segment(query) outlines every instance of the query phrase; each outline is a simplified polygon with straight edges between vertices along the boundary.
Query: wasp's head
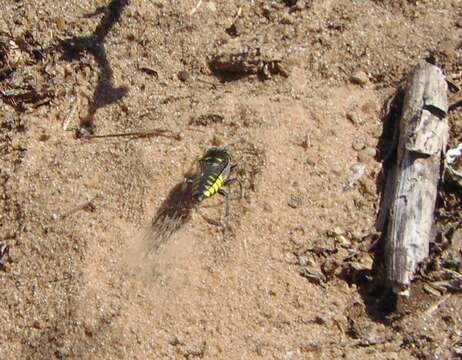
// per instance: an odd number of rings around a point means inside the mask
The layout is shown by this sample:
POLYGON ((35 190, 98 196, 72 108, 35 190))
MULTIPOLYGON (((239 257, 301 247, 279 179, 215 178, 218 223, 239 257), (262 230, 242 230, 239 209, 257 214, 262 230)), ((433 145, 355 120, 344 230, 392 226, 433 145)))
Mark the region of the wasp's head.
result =
POLYGON ((202 159, 207 162, 216 162, 216 160, 220 161, 220 160, 226 163, 231 162, 232 158, 230 153, 227 149, 218 147, 212 147, 208 149, 206 153, 202 159))

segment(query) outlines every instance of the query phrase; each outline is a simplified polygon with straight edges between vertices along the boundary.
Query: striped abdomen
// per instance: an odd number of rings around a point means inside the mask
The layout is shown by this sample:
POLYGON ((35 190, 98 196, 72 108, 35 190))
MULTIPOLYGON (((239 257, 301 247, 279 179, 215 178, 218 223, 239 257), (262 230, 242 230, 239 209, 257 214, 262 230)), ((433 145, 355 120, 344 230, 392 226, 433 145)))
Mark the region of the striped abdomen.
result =
POLYGON ((225 179, 224 179, 222 174, 211 174, 204 176, 199 176, 194 180, 193 185, 193 192, 192 196, 198 201, 202 201, 203 199, 211 197, 219 191, 219 189, 223 187, 225 179))

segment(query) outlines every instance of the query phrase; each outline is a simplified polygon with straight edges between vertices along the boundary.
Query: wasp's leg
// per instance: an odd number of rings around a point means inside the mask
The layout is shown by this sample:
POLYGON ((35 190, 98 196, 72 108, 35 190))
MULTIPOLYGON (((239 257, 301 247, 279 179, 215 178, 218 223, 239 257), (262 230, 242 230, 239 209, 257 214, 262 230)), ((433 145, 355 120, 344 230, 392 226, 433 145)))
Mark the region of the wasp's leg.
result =
POLYGON ((230 185, 237 182, 239 184, 240 190, 240 197, 241 199, 244 198, 244 189, 242 183, 239 179, 235 178, 233 178, 225 181, 224 184, 225 186, 230 185))
POLYGON ((218 192, 219 194, 225 197, 225 217, 228 217, 229 213, 229 195, 222 187, 218 192))
POLYGON ((229 217, 229 194, 222 188, 220 189, 219 189, 218 193, 225 197, 225 216, 224 220, 225 224, 224 225, 224 229, 223 236, 226 237, 228 228, 229 228, 229 220, 228 215, 229 217))

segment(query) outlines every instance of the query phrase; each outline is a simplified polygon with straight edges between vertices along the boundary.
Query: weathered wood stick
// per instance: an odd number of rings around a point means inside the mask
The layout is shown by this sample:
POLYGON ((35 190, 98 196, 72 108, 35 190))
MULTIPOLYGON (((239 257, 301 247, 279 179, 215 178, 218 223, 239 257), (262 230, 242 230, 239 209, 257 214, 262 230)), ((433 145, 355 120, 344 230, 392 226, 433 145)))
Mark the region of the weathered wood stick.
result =
POLYGON ((410 284, 417 266, 428 255, 438 183, 441 175, 441 161, 448 137, 448 125, 446 117, 448 109, 447 98, 447 85, 441 70, 437 67, 422 60, 409 75, 406 86, 401 118, 399 123, 398 134, 397 160, 389 174, 392 178, 385 184, 392 189, 385 189, 385 196, 391 196, 391 199, 384 199, 383 204, 389 208, 384 210, 388 220, 385 249, 386 276, 394 292, 399 295, 409 296, 410 284))

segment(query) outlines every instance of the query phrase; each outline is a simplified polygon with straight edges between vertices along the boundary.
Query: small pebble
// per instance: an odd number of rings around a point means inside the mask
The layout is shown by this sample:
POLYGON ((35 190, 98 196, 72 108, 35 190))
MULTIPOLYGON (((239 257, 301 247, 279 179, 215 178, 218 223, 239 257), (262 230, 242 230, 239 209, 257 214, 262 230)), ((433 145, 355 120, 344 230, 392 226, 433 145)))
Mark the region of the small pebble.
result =
POLYGON ((271 20, 273 16, 271 9, 266 5, 263 5, 262 10, 261 8, 262 14, 266 19, 271 20))
POLYGON ((365 140, 360 138, 356 138, 353 140, 352 147, 355 151, 360 151, 364 149, 365 149, 366 145, 365 140))
POLYGON ((272 212, 272 208, 270 204, 266 202, 264 202, 262 208, 263 206, 263 209, 264 211, 269 213, 272 212))
POLYGON ((291 264, 297 264, 299 262, 298 259, 296 255, 292 253, 286 253, 285 258, 286 263, 291 264))
POLYGON ((328 317, 324 315, 317 315, 314 319, 314 321, 313 322, 319 325, 323 325, 327 323, 328 319, 328 317))
POLYGON ((462 130, 462 116, 458 118, 453 121, 453 127, 457 129, 462 130))
POLYGON ((341 235, 337 237, 336 240, 340 246, 347 248, 351 247, 351 243, 345 236, 341 235))
POLYGON ((362 71, 358 71, 351 75, 350 80, 351 83, 363 86, 364 85, 366 85, 369 81, 369 79, 366 73, 362 71))
POLYGON ((244 32, 245 28, 243 21, 241 19, 237 19, 230 27, 226 29, 226 31, 230 36, 234 36, 235 37, 239 36, 244 32))
POLYGON ((190 75, 187 71, 184 70, 180 71, 177 75, 179 80, 185 82, 189 80, 190 79, 190 75))
POLYGON ((306 4, 304 0, 300 0, 296 2, 295 9, 298 10, 303 10, 306 6, 306 4))
POLYGON ((286 355, 285 356, 285 360, 290 360, 294 358, 294 356, 298 355, 300 354, 300 350, 298 349, 294 349, 296 350, 291 350, 287 351, 286 355))
POLYGON ((376 187, 375 183, 372 179, 368 178, 362 178, 360 181, 365 193, 369 195, 375 195, 376 193, 376 187))
POLYGON ((210 1, 208 3, 207 1, 207 6, 210 11, 215 12, 217 11, 217 8, 214 2, 210 1))
POLYGON ((41 325, 39 321, 37 320, 36 319, 33 323, 33 327, 36 329, 40 329, 41 327, 41 325))
POLYGON ((359 125, 363 123, 364 122, 357 114, 353 112, 350 112, 346 114, 347 119, 353 123, 355 125, 359 125))
POLYGON ((349 170, 347 176, 346 182, 344 186, 344 190, 350 188, 355 185, 364 174, 366 169, 366 166, 361 162, 362 163, 357 163, 352 165, 349 170))
POLYGON ((375 157, 376 153, 375 149, 373 148, 368 147, 366 148, 365 148, 359 152, 357 158, 359 162, 363 163, 367 163, 369 162, 375 157))
POLYGON ((288 201, 289 208, 290 207, 294 209, 299 208, 303 203, 303 202, 300 196, 296 195, 291 195, 288 201))
POLYGON ((364 152, 368 155, 373 158, 374 157, 376 156, 376 148, 372 147, 366 147, 364 150, 364 152))
POLYGON ((382 136, 383 128, 381 126, 377 126, 373 128, 371 134, 373 138, 378 139, 382 136))
POLYGON ((299 256, 298 258, 298 262, 300 266, 306 266, 310 264, 309 258, 306 256, 299 256))
POLYGON ((48 134, 42 133, 39 137, 39 141, 47 141, 50 137, 50 135, 48 134))
POLYGON ((285 13, 287 14, 283 14, 283 15, 280 21, 281 21, 281 23, 286 25, 290 25, 294 23, 294 21, 293 17, 289 14, 285 13))
POLYGON ((333 229, 330 229, 326 231, 327 236, 331 237, 335 237, 341 235, 343 235, 343 233, 342 229, 338 227, 334 227, 333 229))
POLYGON ((62 31, 65 30, 66 26, 66 22, 64 18, 62 17, 58 17, 56 20, 56 25, 58 29, 58 30, 62 31))
POLYGON ((289 77, 297 65, 299 60, 299 59, 293 57, 291 57, 283 59, 281 62, 278 63, 278 73, 281 75, 285 77, 289 77))

